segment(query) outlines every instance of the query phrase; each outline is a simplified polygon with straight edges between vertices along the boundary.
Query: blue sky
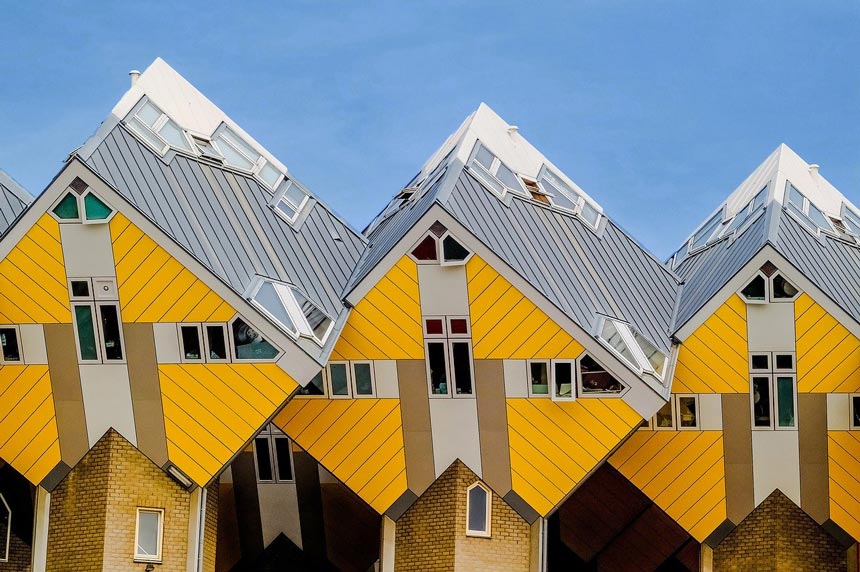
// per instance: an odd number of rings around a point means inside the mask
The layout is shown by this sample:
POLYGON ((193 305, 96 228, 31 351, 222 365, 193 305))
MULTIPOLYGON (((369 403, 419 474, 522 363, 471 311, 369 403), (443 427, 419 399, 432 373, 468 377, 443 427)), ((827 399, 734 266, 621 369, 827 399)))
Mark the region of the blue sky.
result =
POLYGON ((354 225, 361 229, 482 100, 491 106, 600 203, 611 216, 658 256, 664 257, 781 142, 787 143, 854 201, 860 201, 860 2, 707 2, 606 0, 558 2, 339 2, 9 3, 0 22, 0 165, 34 194, 42 190, 61 167, 63 159, 95 130, 128 86, 127 70, 144 67, 160 55, 214 101, 354 225))

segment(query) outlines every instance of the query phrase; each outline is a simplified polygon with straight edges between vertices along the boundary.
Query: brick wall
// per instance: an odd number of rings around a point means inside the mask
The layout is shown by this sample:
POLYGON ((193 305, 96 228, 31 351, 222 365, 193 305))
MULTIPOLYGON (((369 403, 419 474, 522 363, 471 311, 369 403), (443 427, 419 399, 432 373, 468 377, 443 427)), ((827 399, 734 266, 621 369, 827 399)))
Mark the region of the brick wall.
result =
POLYGON ((218 539, 218 516, 220 485, 217 479, 207 488, 207 495, 204 536, 203 558, 203 568, 204 572, 214 572, 216 559, 216 551, 218 539))
MULTIPOLYGON (((32 551, 30 546, 22 540, 13 532, 10 537, 8 562, 0 562, 0 572, 30 572, 31 568, 32 551)), ((0 538, 0 542, 5 542, 5 534, 4 537, 0 538)))
POLYGON ((780 491, 775 491, 752 512, 714 551, 714 572, 745 572, 749 570, 760 572, 843 572, 847 570, 846 551, 825 531, 780 491))
MULTIPOLYGON (((135 570, 144 568, 144 564, 134 563, 136 507, 164 508, 163 561, 156 569, 160 572, 185 572, 187 563, 188 533, 191 495, 116 432, 111 429, 90 451, 52 494, 48 546, 48 570, 61 572, 135 570)), ((217 533, 217 493, 211 494, 207 509, 214 513, 206 519, 207 537, 215 538, 217 533)), ((206 570, 214 570, 214 539, 206 546, 204 554, 206 570)))
POLYGON ((492 494, 491 538, 466 537, 466 489, 479 478, 458 460, 445 471, 396 524, 395 572, 418 570, 425 572, 529 572, 530 526, 496 494, 492 494))

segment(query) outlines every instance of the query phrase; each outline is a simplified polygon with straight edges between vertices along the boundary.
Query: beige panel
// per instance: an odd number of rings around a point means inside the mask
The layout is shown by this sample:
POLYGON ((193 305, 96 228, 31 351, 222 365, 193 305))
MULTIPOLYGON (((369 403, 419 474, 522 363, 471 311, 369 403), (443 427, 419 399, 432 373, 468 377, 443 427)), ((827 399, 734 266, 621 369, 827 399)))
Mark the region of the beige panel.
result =
POLYGON ((435 480, 432 437, 430 421, 429 399, 425 364, 424 360, 397 360, 397 372, 404 441, 404 449, 406 461, 408 486, 411 491, 420 496, 435 480))
POLYGON ((508 398, 523 397, 528 397, 528 373, 526 360, 509 360, 503 360, 503 371, 505 387, 505 391, 508 398))
POLYGON ((799 506, 801 506, 799 458, 799 440, 798 431, 752 430, 754 494, 754 501, 757 506, 769 496, 774 490, 778 489, 799 506))
POLYGON ((176 323, 154 323, 152 325, 158 364, 181 363, 179 342, 178 335, 178 328, 176 323))
POLYGON ((723 430, 722 405, 722 399, 720 394, 701 394, 698 396, 699 404, 699 421, 701 430, 723 430))
POLYGON ((168 461, 167 445, 155 343, 152 324, 141 323, 135 324, 125 323, 123 328, 136 432, 138 439, 137 448, 159 466, 163 466, 168 461))
POLYGON ((399 393, 397 371, 397 362, 394 360, 375 360, 373 365, 376 387, 377 397, 382 398, 399 398, 399 393))
POLYGON ((798 399, 798 417, 801 497, 801 508, 821 525, 829 518, 829 483, 828 460, 827 409, 827 396, 823 394, 799 394, 798 399))
POLYGON ((396 523, 395 521, 384 515, 382 517, 382 528, 380 556, 380 572, 394 572, 395 568, 396 523))
POLYGON ((268 546, 278 535, 282 533, 300 548, 302 547, 301 536, 301 526, 299 520, 299 510, 296 485, 291 483, 261 483, 257 484, 264 546, 268 546))
POLYGON ((827 394, 827 429, 831 431, 850 430, 850 394, 827 394))
POLYGON ((433 442, 433 454, 436 478, 440 475, 458 458, 479 477, 483 478, 476 400, 472 398, 437 398, 429 400, 430 406, 431 427, 433 442))
POLYGON ((83 399, 90 447, 94 445, 108 429, 113 428, 131 443, 137 447, 137 440, 128 371, 125 364, 94 364, 79 366, 83 399))
POLYGON ((19 326, 24 362, 29 365, 34 365, 38 364, 43 365, 48 363, 46 345, 43 326, 40 324, 21 324, 19 326))
POLYGON ((754 491, 752 457, 751 417, 748 394, 723 394, 722 399, 723 425, 723 437, 725 460, 727 517, 737 525, 754 509, 754 491))
POLYGON ((59 434, 62 461, 73 468, 89 449, 89 444, 77 358, 77 351, 72 324, 45 324, 44 331, 47 359, 50 373, 59 434))
POLYGON ((465 266, 451 266, 445 267, 434 265, 418 265, 419 292, 422 315, 469 315, 469 310, 465 266))
POLYGON ((60 230, 63 246, 63 252, 67 275, 73 277, 114 276, 115 270, 109 224, 60 224, 60 230))
POLYGON ((794 330, 795 324, 794 303, 772 303, 770 304, 747 304, 747 318, 749 351, 794 351, 795 345, 795 335, 794 330))
POLYGON ((511 473, 504 382, 504 369, 502 360, 476 360, 474 366, 475 372, 476 392, 481 460, 483 471, 483 479, 498 495, 503 496, 511 490, 511 473))

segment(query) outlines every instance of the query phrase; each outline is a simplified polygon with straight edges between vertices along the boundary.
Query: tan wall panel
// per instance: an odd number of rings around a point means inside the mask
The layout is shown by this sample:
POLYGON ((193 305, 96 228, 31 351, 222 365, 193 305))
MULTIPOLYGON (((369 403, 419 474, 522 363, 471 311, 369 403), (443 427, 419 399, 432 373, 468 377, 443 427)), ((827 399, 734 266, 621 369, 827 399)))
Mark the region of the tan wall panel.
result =
POLYGON ((476 395, 478 414, 479 438, 481 454, 482 478, 497 494, 504 496, 511 488, 511 474, 505 394, 504 369, 503 360, 475 360, 476 395))
POLYGON ((159 466, 163 466, 168 460, 167 446, 155 343, 152 324, 143 323, 135 324, 125 323, 123 327, 127 356, 127 360, 132 399, 132 403, 139 449, 159 466))
POLYGON ((749 394, 742 394, 723 394, 722 399, 723 423, 723 434, 725 453, 725 462, 727 517, 737 525, 754 509, 754 497, 751 425, 749 399, 749 394))
POLYGON ((827 416, 827 394, 799 394, 798 399, 798 416, 801 496, 801 508, 821 525, 829 518, 829 494, 827 416))
POLYGON ((435 475, 428 390, 424 360, 397 360, 397 371, 406 458, 408 487, 417 495, 421 495, 435 479, 435 475))
POLYGON ((47 358, 50 373, 58 427, 61 455, 63 461, 73 468, 89 449, 89 445, 77 357, 77 352, 72 324, 44 324, 44 330, 47 358))

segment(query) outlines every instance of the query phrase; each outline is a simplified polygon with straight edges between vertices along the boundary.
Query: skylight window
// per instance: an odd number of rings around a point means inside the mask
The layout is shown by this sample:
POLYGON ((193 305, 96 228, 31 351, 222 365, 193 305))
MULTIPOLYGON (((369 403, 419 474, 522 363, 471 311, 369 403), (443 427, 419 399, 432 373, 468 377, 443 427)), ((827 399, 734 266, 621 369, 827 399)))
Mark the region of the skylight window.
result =
POLYGON ((284 174, 262 155, 234 132, 227 125, 222 125, 212 138, 215 147, 224 159, 226 164, 240 170, 249 172, 273 191, 284 174))
POLYGON ((664 375, 668 356, 658 349, 653 343, 627 324, 608 318, 603 318, 599 328, 599 339, 623 360, 641 373, 648 373, 662 379, 664 375))
POLYGON ((755 213, 764 205, 767 191, 767 186, 758 192, 735 216, 728 227, 723 234, 727 234, 742 227, 746 221, 750 220, 755 213))
POLYGON ((596 228, 600 218, 600 212, 592 205, 578 192, 551 171, 548 167, 544 166, 537 179, 542 191, 549 197, 550 204, 555 207, 578 215, 590 225, 596 228))
POLYGON ((854 211, 849 208, 847 204, 843 204, 842 209, 842 221, 848 232, 852 233, 856 236, 860 236, 860 217, 854 211))
POLYGON ((787 209, 798 215, 801 221, 813 230, 823 229, 830 232, 834 232, 834 228, 826 215, 789 182, 786 182, 785 205, 787 209))
POLYGON ((309 194, 291 179, 286 179, 280 190, 275 195, 271 205, 273 209, 290 223, 295 222, 309 199, 309 194))
POLYGON ((722 221, 722 210, 709 219, 693 236, 690 243, 690 251, 695 250, 707 244, 711 237, 715 235, 715 230, 718 228, 722 221))
POLYGON ((476 151, 469 165, 470 169, 495 193, 501 198, 509 190, 523 196, 527 195, 521 182, 513 172, 482 144, 478 143, 476 151))
POLYGON ((147 100, 139 107, 132 117, 127 120, 126 124, 146 142, 162 155, 171 147, 191 153, 192 149, 184 131, 170 118, 151 102, 147 100))
POLYGON ((296 337, 301 336, 313 339, 320 345, 324 344, 333 326, 333 320, 315 304, 308 299, 300 290, 287 284, 267 279, 259 279, 249 298, 257 306, 267 314, 281 326, 283 330, 296 337))

